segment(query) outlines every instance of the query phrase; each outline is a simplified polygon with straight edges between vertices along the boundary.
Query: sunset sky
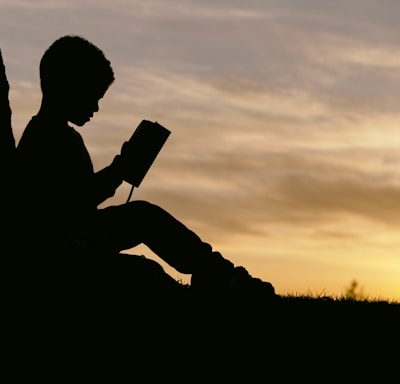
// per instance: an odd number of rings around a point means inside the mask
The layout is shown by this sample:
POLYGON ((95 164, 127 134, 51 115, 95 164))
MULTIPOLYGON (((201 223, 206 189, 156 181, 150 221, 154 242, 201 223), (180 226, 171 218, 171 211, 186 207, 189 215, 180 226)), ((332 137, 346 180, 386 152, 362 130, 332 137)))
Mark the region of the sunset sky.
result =
MULTIPOLYGON (((172 131, 171 136, 140 187, 134 191, 132 199, 144 199, 160 205, 186 224, 230 260, 247 268, 251 274, 272 283, 279 293, 341 295, 355 278, 364 293, 374 298, 400 299, 400 2, 396 0, 197 0, 115 0, 111 1, 97 0, 1 0, 0 5, 0 45, 9 81, 14 133, 17 141, 31 116, 37 112, 40 103, 39 62, 44 51, 57 38, 67 34, 81 35, 101 48, 112 64, 117 79, 100 103, 100 110, 92 121, 79 130, 84 138, 96 169, 108 165, 142 119, 156 120, 172 131)), ((171 275, 184 281, 190 280, 164 264, 145 247, 141 246, 128 252, 146 255, 160 262, 171 275)), ((129 193, 129 184, 123 184, 103 206, 124 203, 129 193)))

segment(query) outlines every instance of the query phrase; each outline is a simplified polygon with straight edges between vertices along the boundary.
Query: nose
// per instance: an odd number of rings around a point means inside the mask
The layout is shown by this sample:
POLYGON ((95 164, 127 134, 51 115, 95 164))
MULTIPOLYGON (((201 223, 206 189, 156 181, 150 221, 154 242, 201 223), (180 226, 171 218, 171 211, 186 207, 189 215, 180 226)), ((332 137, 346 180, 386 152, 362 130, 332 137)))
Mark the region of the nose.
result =
POLYGON ((93 106, 94 108, 93 107, 93 112, 98 112, 99 111, 99 107, 98 102, 94 104, 93 106))

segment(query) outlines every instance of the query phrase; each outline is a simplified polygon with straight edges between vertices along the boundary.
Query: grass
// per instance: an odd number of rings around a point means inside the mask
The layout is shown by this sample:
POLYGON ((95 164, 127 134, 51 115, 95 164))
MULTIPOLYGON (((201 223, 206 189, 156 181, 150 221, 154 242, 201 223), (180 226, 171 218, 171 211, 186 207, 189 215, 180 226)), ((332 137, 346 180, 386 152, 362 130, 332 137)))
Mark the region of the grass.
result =
MULTIPOLYGON (((91 382, 98 376, 104 383, 104 371, 110 368, 112 377, 105 382, 121 382, 134 381, 150 383, 169 381, 224 383, 278 383, 311 382, 326 383, 369 382, 378 372, 378 383, 392 382, 384 376, 395 377, 397 353, 399 345, 400 304, 390 301, 350 297, 332 297, 324 295, 308 295, 294 294, 282 296, 277 300, 255 295, 210 293, 206 295, 196 295, 187 287, 178 292, 144 286, 133 289, 119 281, 106 281, 101 277, 101 283, 78 286, 72 291, 50 289, 47 281, 41 289, 24 290, 20 298, 7 307, 3 306, 4 349, 8 359, 17 362, 14 374, 31 362, 40 377, 49 373, 49 367, 56 368, 58 377, 72 374, 71 383, 84 376, 78 369, 86 373, 86 381, 91 382), (125 378, 118 379, 122 371, 125 378)), ((29 370, 30 378, 36 375, 29 370)))
POLYGON ((380 297, 375 297, 367 295, 350 295, 345 293, 342 295, 330 295, 315 293, 309 293, 305 294, 299 293, 289 293, 281 296, 283 299, 294 300, 300 300, 309 301, 316 300, 314 301, 326 300, 336 302, 349 302, 356 303, 373 304, 380 303, 396 305, 400 305, 400 301, 399 299, 380 297))

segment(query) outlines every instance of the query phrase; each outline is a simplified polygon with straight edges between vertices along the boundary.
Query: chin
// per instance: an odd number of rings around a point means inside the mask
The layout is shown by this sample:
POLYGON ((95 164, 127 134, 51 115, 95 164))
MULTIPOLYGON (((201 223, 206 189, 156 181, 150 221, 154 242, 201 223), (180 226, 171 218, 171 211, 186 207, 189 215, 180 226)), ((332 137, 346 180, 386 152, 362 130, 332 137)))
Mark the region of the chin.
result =
POLYGON ((86 118, 88 119, 77 120, 79 119, 73 120, 70 121, 70 122, 75 125, 81 127, 83 126, 90 121, 90 118, 86 118))

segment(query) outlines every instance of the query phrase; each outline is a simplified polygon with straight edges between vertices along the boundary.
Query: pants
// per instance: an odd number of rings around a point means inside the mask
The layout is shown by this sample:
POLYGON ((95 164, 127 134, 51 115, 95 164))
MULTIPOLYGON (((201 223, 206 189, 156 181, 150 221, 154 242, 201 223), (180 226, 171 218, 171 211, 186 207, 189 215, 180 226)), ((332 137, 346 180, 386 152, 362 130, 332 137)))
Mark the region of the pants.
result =
POLYGON ((123 205, 113 206, 98 210, 91 226, 81 230, 80 236, 91 248, 107 249, 111 251, 118 252, 132 248, 140 244, 144 244, 169 265, 181 273, 188 274, 205 271, 223 264, 232 264, 226 260, 217 252, 213 252, 210 244, 204 242, 192 231, 166 211, 158 206, 145 201, 136 200, 123 205))

